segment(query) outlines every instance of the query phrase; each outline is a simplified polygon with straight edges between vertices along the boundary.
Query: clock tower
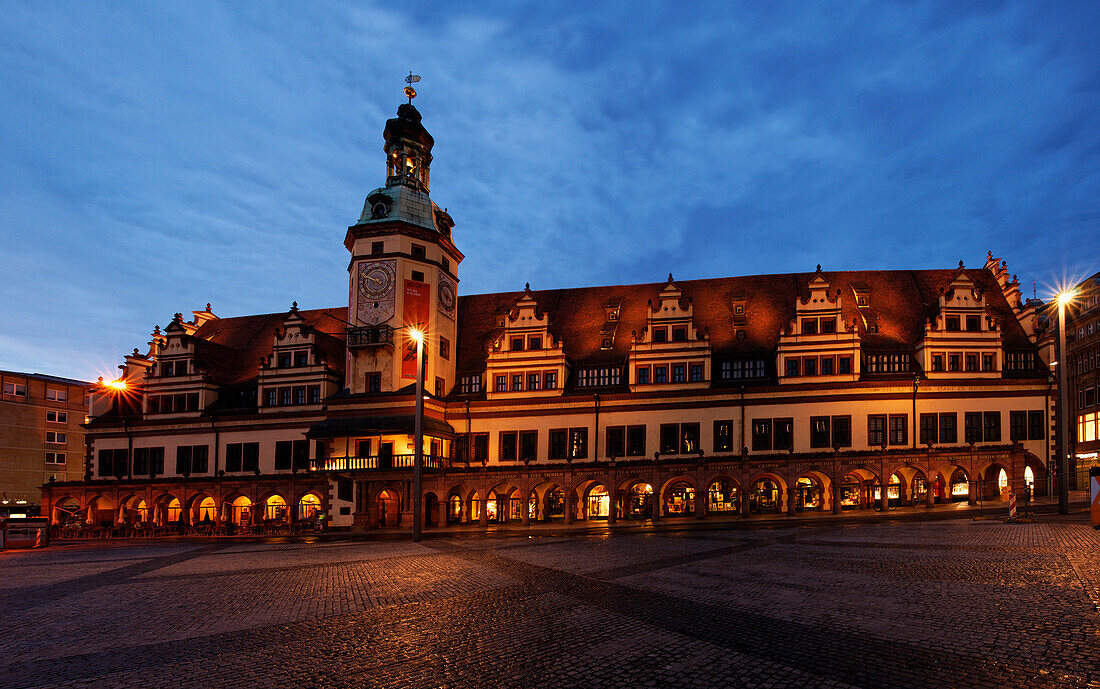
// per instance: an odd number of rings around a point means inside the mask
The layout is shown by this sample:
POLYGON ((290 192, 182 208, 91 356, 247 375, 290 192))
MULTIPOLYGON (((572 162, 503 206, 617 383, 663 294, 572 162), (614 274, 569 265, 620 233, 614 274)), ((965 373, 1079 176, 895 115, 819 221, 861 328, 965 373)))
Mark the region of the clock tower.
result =
POLYGON ((457 268, 463 257, 452 241, 453 222, 446 210, 440 208, 429 198, 429 176, 434 140, 421 123, 421 115, 411 102, 416 92, 408 88, 409 102, 398 107, 396 118, 387 120, 383 135, 387 174, 385 186, 369 192, 359 221, 349 228, 344 242, 351 255, 349 270, 348 360, 345 384, 352 394, 396 391, 416 382, 415 344, 409 334, 411 327, 425 332, 425 392, 446 396, 455 382, 455 349, 457 342, 457 268))

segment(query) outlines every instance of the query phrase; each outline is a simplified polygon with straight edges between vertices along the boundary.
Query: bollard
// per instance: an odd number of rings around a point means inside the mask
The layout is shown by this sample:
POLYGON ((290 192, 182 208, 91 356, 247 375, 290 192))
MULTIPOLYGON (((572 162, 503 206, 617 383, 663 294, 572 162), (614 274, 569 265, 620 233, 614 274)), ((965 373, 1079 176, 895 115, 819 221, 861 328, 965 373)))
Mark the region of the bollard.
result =
POLYGON ((1090 480, 1089 482, 1090 512, 1091 522, 1094 528, 1100 528, 1100 467, 1091 467, 1089 471, 1090 480))
POLYGON ((1016 496, 1014 493, 1010 493, 1009 498, 1009 521, 1016 521, 1017 517, 1017 511, 1016 496))

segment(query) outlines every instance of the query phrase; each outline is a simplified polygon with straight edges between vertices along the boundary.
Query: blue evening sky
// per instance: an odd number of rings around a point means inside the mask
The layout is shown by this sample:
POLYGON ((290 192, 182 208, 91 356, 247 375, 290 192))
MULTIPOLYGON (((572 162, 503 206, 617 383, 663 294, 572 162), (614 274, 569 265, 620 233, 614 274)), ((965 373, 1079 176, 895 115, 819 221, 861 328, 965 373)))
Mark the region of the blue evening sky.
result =
POLYGON ((153 326, 206 305, 225 316, 347 304, 345 228, 357 219, 366 193, 385 181, 381 134, 385 119, 394 116, 409 69, 423 76, 416 104, 435 139, 431 197, 455 218, 454 240, 467 257, 460 269, 461 293, 656 281, 756 273, 847 269, 981 266, 989 249, 1006 260, 1030 296, 1033 279, 1042 298, 1062 276, 1080 277, 1100 269, 1100 2, 952 2, 528 3, 4 2, 0 27, 0 367, 89 379, 110 374, 125 352, 145 346, 153 326))

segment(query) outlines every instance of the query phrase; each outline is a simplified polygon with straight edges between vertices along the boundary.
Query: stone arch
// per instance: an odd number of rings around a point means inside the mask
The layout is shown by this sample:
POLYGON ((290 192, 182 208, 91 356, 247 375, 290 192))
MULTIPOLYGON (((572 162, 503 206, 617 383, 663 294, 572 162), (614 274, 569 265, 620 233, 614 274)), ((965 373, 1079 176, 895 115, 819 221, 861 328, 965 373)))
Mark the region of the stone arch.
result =
POLYGON ((441 508, 443 504, 439 499, 437 492, 433 490, 429 490, 424 492, 422 497, 421 506, 424 512, 422 522, 424 528, 430 528, 439 526, 443 521, 441 517, 445 518, 445 514, 441 514, 441 508))
POLYGON ((1010 465, 999 462, 986 462, 977 472, 977 479, 979 483, 979 490, 981 497, 984 501, 1008 501, 1008 496, 1012 489, 1012 478, 1010 465))
POLYGON ((477 490, 467 484, 462 483, 453 485, 445 492, 445 506, 446 524, 452 524, 469 523, 477 518, 474 511, 471 507, 471 502, 477 490))
POLYGON ((839 478, 840 500, 840 509, 871 509, 875 507, 873 499, 875 486, 880 485, 879 472, 869 467, 856 467, 847 469, 839 478))
POLYGON ((608 518, 611 512, 612 490, 616 485, 606 475, 581 480, 577 482, 573 490, 575 499, 573 504, 577 519, 583 520, 604 519, 608 518))
POLYGON ((517 521, 521 519, 521 511, 524 506, 523 501, 526 497, 521 495, 518 484, 509 482, 501 482, 490 487, 486 493, 485 505, 488 522, 505 523, 512 521, 517 521))
POLYGON ((401 512, 402 496, 400 490, 387 484, 377 488, 373 493, 373 500, 372 504, 375 524, 376 528, 386 528, 399 526, 401 522, 401 512))
POLYGON ((972 478, 971 471, 959 464, 941 464, 935 471, 939 484, 939 498, 945 502, 958 502, 964 500, 976 500, 976 495, 969 485, 972 478))
POLYGON ((616 504, 617 516, 624 519, 637 520, 652 519, 657 497, 655 489, 648 477, 641 477, 633 475, 620 481, 618 487, 616 504))
POLYGON ((1032 479, 1031 488, 1032 489, 1031 496, 1036 497, 1046 496, 1049 492, 1049 478, 1048 471, 1044 462, 1039 458, 1029 452, 1023 453, 1025 485, 1028 471, 1030 469, 1032 479))
POLYGON ((83 521, 82 516, 82 507, 79 499, 69 494, 65 494, 54 499, 52 503, 50 518, 52 524, 65 525, 77 525, 83 521))
POLYGON ((678 474, 669 478, 663 482, 660 493, 660 507, 662 515, 668 517, 674 517, 681 516, 685 517, 696 516, 696 510, 698 499, 698 486, 693 478, 685 474, 678 474))
POLYGON ((796 512, 811 511, 824 511, 831 508, 832 490, 832 483, 830 477, 819 469, 812 469, 801 474, 795 479, 793 486, 795 502, 795 508, 796 512))
POLYGON ((563 520, 565 515, 565 486, 559 481, 551 479, 544 481, 532 486, 529 494, 535 500, 535 506, 530 519, 539 522, 547 522, 557 520, 563 520))
POLYGON ((785 511, 786 499, 789 488, 784 478, 776 472, 758 472, 752 476, 747 483, 748 487, 747 497, 750 514, 780 514, 785 511))
POLYGON ((706 509, 708 514, 739 514, 744 497, 740 481, 729 473, 721 472, 706 477, 706 509))
POLYGON ((927 503, 927 492, 931 488, 925 470, 918 466, 899 465, 894 468, 891 475, 897 475, 902 479, 903 493, 899 503, 913 506, 927 503))
POLYGON ((86 523, 96 526, 113 526, 117 517, 117 505, 113 497, 107 494, 99 493, 88 498, 86 505, 87 514, 86 519, 86 523))
POLYGON ((173 523, 178 523, 184 518, 185 512, 183 507, 184 503, 175 493, 165 491, 160 493, 153 499, 154 507, 153 519, 155 524, 163 526, 173 523))

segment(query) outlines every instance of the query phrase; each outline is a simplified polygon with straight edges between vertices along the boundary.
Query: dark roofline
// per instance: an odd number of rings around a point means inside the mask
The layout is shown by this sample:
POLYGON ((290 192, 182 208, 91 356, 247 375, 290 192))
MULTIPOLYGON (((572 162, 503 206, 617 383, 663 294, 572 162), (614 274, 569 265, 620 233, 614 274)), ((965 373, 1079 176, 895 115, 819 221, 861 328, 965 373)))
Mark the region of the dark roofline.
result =
POLYGON ((10 375, 19 376, 41 380, 79 386, 91 387, 94 383, 38 373, 33 373, 4 370, 0 370, 0 375, 10 375))

